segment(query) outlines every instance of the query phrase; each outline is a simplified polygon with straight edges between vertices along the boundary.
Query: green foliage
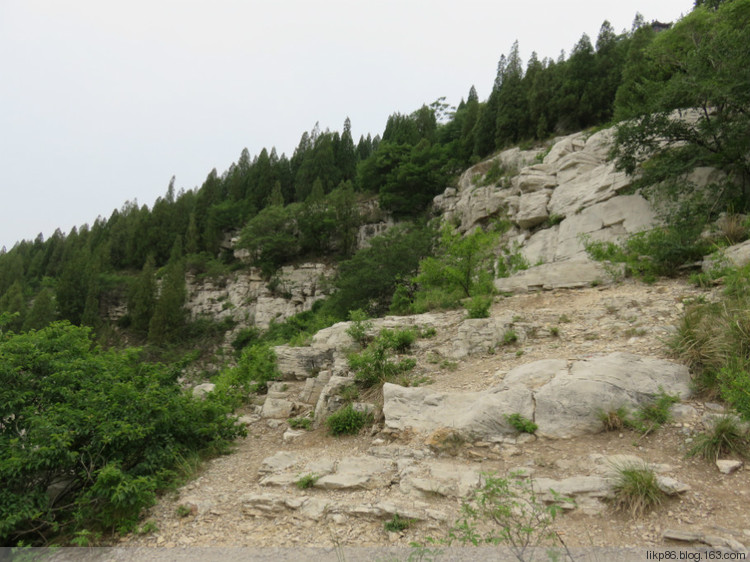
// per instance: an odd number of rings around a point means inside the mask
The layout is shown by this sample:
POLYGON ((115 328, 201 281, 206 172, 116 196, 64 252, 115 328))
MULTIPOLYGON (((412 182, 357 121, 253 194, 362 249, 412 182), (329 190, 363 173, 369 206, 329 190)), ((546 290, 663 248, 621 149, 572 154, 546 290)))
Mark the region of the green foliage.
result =
POLYGON ((729 415, 724 415, 713 419, 707 432, 699 434, 695 437, 693 445, 688 452, 688 456, 694 456, 698 455, 709 461, 714 462, 722 455, 733 454, 746 458, 750 453, 750 437, 747 431, 742 430, 736 417, 729 415))
POLYGON ((260 331, 254 326, 244 328, 238 332, 235 338, 231 343, 232 347, 239 352, 250 344, 258 339, 260 335, 260 331))
POLYGON ((158 298, 154 306, 154 310, 148 325, 148 336, 149 342, 158 345, 174 340, 180 329, 185 326, 186 318, 186 311, 184 307, 187 295, 186 291, 184 262, 182 256, 182 245, 179 236, 175 241, 169 263, 165 269, 158 298))
POLYGON ((521 252, 519 243, 515 243, 511 246, 505 245, 501 246, 501 255, 497 264, 497 276, 500 278, 505 278, 519 271, 528 269, 530 265, 521 252))
POLYGON ((654 399, 642 405, 635 413, 627 415, 623 420, 623 424, 628 428, 639 432, 646 435, 656 430, 666 423, 670 421, 671 417, 670 411, 672 406, 680 401, 679 395, 669 395, 660 387, 659 392, 654 399))
POLYGON ((404 531, 410 528, 415 522, 415 520, 407 518, 404 518, 395 513, 390 520, 384 523, 384 528, 386 532, 392 532, 399 533, 404 531))
POLYGON ((503 345, 510 345, 516 343, 518 340, 518 336, 516 331, 511 328, 504 332, 502 341, 503 345))
POLYGON ((0 463, 0 541, 6 545, 19 543, 46 544, 60 537, 87 536, 83 531, 104 532, 133 529, 143 508, 153 503, 157 491, 164 490, 176 476, 183 458, 205 448, 220 449, 241 432, 227 406, 214 399, 196 400, 176 383, 178 371, 156 364, 145 363, 137 350, 105 351, 93 345, 89 330, 57 322, 41 330, 18 335, 0 335, 0 463))
POLYGON ((432 234, 431 230, 423 225, 414 224, 394 227, 390 229, 383 235, 370 239, 370 246, 359 251, 352 258, 341 263, 338 276, 334 283, 336 291, 330 298, 330 309, 336 317, 345 318, 349 310, 362 309, 371 314, 376 314, 387 310, 394 291, 400 279, 410 277, 417 270, 420 260, 430 252, 432 234))
POLYGON ((696 384, 699 390, 711 396, 719 396, 730 404, 746 419, 750 419, 750 336, 750 285, 748 273, 750 266, 726 270, 725 278, 725 292, 720 303, 695 303, 687 307, 670 344, 672 348, 691 368, 696 375, 696 384))
POLYGON ((270 206, 265 208, 261 212, 248 222, 241 232, 239 246, 249 250, 253 258, 253 265, 260 268, 265 276, 269 276, 298 252, 298 241, 294 233, 294 221, 289 207, 270 206))
POLYGON ((372 414, 362 412, 355 410, 351 404, 347 404, 345 407, 338 410, 327 418, 325 423, 331 435, 335 436, 356 434, 366 425, 372 422, 372 414))
POLYGON ((364 311, 359 309, 349 311, 349 320, 353 323, 347 328, 346 332, 354 341, 364 348, 373 339, 369 336, 369 332, 373 329, 373 324, 364 311))
POLYGON ((441 230, 439 243, 434 257, 427 257, 420 262, 419 273, 414 279, 419 288, 414 297, 413 311, 418 313, 435 308, 449 308, 457 306, 461 299, 481 295, 491 295, 493 291, 493 251, 499 235, 495 232, 485 232, 480 229, 465 237, 446 223, 441 230))
POLYGON ((659 488, 656 476, 653 470, 645 466, 631 465, 615 466, 616 474, 614 486, 614 497, 611 504, 615 510, 627 513, 634 517, 641 517, 660 505, 666 499, 666 494, 659 488))
POLYGON ((227 369, 221 373, 215 381, 217 391, 225 395, 234 405, 238 405, 246 401, 250 393, 264 393, 267 389, 267 383, 278 379, 280 375, 277 365, 275 353, 270 345, 265 343, 258 343, 246 348, 242 351, 236 367, 227 369))
POLYGON ((478 295, 471 298, 465 305, 469 318, 488 318, 490 315, 490 310, 493 300, 492 296, 486 296, 478 295))
POLYGON ((645 49, 639 76, 633 76, 629 92, 639 92, 633 105, 638 109, 623 112, 637 117, 618 126, 614 150, 619 168, 633 174, 640 165, 642 173, 640 184, 652 186, 661 193, 686 196, 695 195, 695 186, 685 179, 697 167, 707 166, 723 170, 728 176, 727 181, 712 187, 707 194, 706 208, 702 217, 693 217, 694 222, 704 222, 721 211, 730 208, 740 211, 748 208, 750 184, 750 165, 746 157, 750 150, 750 137, 745 133, 750 127, 750 96, 746 87, 750 74, 747 46, 750 42, 750 1, 723 2, 716 11, 698 7, 668 30, 656 35, 645 49), (675 109, 695 108, 694 116, 685 120, 675 109))
POLYGON ((561 503, 570 503, 571 499, 562 497, 550 490, 556 502, 546 505, 535 489, 531 479, 524 478, 522 474, 512 473, 509 478, 501 478, 493 473, 482 473, 480 486, 462 504, 462 515, 450 531, 448 543, 456 541, 463 545, 507 545, 518 560, 526 560, 528 551, 540 546, 555 546, 559 544, 559 539, 552 529, 553 522, 562 511, 561 503))
POLYGON ((395 332, 388 330, 382 330, 378 337, 369 344, 361 353, 351 354, 348 358, 350 368, 354 373, 355 380, 362 386, 366 388, 382 384, 392 380, 398 375, 412 370, 416 364, 415 360, 411 358, 406 358, 397 362, 392 359, 392 351, 405 352, 417 336, 414 332, 407 330, 395 332))
POLYGON ((586 236, 581 237, 588 255, 594 260, 625 264, 626 272, 647 281, 653 281, 660 276, 674 277, 680 274, 680 267, 699 260, 710 251, 711 245, 709 241, 701 237, 700 225, 690 224, 681 221, 670 226, 657 228, 631 236, 623 243, 619 245, 611 242, 592 241, 586 236))
POLYGON ((519 433, 523 433, 534 434, 539 426, 532 421, 518 413, 512 413, 514 414, 504 415, 505 420, 519 433))
POLYGON ((620 408, 607 410, 599 409, 597 412, 597 416, 602 423, 604 431, 619 431, 626 427, 629 417, 629 411, 624 407, 618 407, 620 408))
POLYGON ((296 481, 295 482, 296 487, 301 490, 312 488, 316 482, 320 477, 312 473, 303 476, 296 481))
POLYGON ((308 416, 303 417, 289 418, 287 421, 290 427, 294 429, 302 429, 309 430, 312 425, 312 418, 308 416))

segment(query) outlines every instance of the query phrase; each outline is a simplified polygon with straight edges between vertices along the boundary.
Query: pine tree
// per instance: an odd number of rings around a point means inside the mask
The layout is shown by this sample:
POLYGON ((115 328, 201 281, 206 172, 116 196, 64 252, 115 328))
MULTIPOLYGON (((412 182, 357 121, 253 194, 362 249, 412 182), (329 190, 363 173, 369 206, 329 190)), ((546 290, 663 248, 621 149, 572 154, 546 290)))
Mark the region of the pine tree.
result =
POLYGON ((158 345, 174 340, 178 332, 184 325, 186 317, 184 306, 186 299, 185 272, 182 256, 182 244, 181 239, 178 235, 173 246, 169 262, 166 267, 162 281, 159 296, 154 308, 154 312, 149 324, 148 342, 158 345))
POLYGON ((52 294, 48 289, 44 288, 35 296, 31 308, 28 313, 22 327, 23 331, 34 330, 38 330, 45 327, 55 319, 55 305, 52 294))
POLYGON ((128 308, 131 320, 131 329, 138 334, 145 336, 148 332, 151 318, 154 310, 156 295, 156 288, 155 265, 153 255, 149 255, 141 273, 132 286, 128 301, 128 308))

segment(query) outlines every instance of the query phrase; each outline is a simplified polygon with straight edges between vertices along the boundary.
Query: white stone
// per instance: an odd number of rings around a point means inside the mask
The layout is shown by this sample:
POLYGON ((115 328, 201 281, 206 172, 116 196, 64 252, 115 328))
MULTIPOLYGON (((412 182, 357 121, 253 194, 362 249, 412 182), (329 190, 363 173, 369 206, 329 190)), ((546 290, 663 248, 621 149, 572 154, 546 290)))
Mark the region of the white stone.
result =
POLYGON ((741 468, 744 462, 737 460, 726 460, 720 459, 716 461, 716 465, 719 471, 723 474, 731 474, 741 468))

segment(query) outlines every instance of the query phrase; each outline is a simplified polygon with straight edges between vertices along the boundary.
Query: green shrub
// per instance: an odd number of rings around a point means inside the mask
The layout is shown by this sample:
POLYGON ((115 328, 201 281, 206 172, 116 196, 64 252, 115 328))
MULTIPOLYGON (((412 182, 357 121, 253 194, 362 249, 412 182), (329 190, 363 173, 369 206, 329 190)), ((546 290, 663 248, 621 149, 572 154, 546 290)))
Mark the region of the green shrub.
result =
POLYGON ((355 410, 351 404, 348 405, 332 414, 326 420, 326 425, 331 435, 337 436, 342 435, 351 435, 356 434, 366 425, 373 422, 371 413, 366 413, 355 410))
POLYGON ((259 330, 255 326, 241 329, 230 345, 238 352, 250 344, 258 339, 260 334, 259 330))
POLYGON ((60 537, 90 540, 96 533, 127 532, 135 529, 142 510, 155 502, 156 494, 174 484, 189 459, 199 453, 225 450, 232 439, 244 432, 216 392, 199 401, 177 384, 179 370, 145 362, 138 350, 104 350, 95 346, 88 329, 57 322, 39 331, 0 335, 0 455, 0 543, 8 546, 23 542, 34 545, 55 542, 60 537), (48 487, 63 484, 59 494, 50 500, 48 487))
POLYGON ((504 415, 504 417, 509 424, 519 433, 525 433, 534 434, 538 427, 533 421, 526 418, 519 413, 508 414, 504 415))
POLYGON ((734 416, 728 415, 715 418, 708 432, 696 436, 694 445, 688 452, 688 456, 700 456, 707 460, 714 462, 723 454, 735 454, 746 458, 750 449, 750 439, 746 431, 742 430, 734 416))
POLYGON ((503 337, 502 343, 505 345, 510 345, 518 341, 518 336, 515 330, 509 329, 504 332, 503 337))
POLYGON ((229 399, 233 405, 237 406, 245 401, 250 393, 266 393, 268 382, 278 379, 280 375, 277 366, 275 353, 269 344, 256 344, 243 350, 240 358, 236 367, 228 369, 221 373, 215 381, 217 390, 229 399))
POLYGON ((382 329, 379 335, 379 340, 381 340, 385 346, 399 353, 403 353, 409 350, 417 337, 416 331, 409 329, 397 330, 393 331, 388 329, 382 329))
POLYGON ((552 528, 553 521, 562 511, 561 503, 569 503, 573 500, 561 496, 550 490, 554 502, 548 505, 539 496, 531 480, 518 473, 512 473, 509 478, 501 478, 492 473, 482 473, 480 486, 462 503, 462 516, 454 525, 449 534, 448 544, 457 541, 463 545, 507 545, 518 560, 526 560, 527 550, 542 546, 557 546, 561 543, 552 528))
POLYGON ((615 510, 628 513, 634 517, 639 517, 647 513, 662 503, 667 495, 659 488, 654 471, 644 466, 630 465, 616 466, 616 479, 614 485, 614 497, 611 504, 615 510))
POLYGON ((415 332, 408 330, 394 332, 384 329, 379 336, 365 349, 361 353, 349 355, 348 361, 358 383, 367 388, 392 380, 398 375, 412 370, 416 366, 416 361, 409 357, 397 362, 392 359, 392 350, 410 345, 416 337, 415 332))
POLYGON ((488 318, 490 315, 490 310, 493 300, 491 296, 483 296, 479 295, 471 298, 465 305, 469 318, 488 318))
POLYGON ((347 328, 346 333, 363 348, 372 340, 372 337, 367 333, 373 329, 373 322, 369 320, 367 315, 362 309, 357 309, 349 312, 349 320, 353 323, 347 328))
POLYGON ((289 425, 292 429, 302 429, 309 430, 311 426, 313 421, 311 417, 306 416, 302 417, 289 418, 287 421, 289 425))
POLYGON ((673 277, 679 275, 681 266, 700 260, 711 251, 711 243, 700 236, 701 230, 699 225, 682 223, 664 227, 660 227, 633 235, 620 245, 610 242, 592 241, 586 236, 581 237, 585 250, 591 258, 597 261, 606 261, 625 264, 626 272, 647 282, 652 282, 659 276, 673 277))

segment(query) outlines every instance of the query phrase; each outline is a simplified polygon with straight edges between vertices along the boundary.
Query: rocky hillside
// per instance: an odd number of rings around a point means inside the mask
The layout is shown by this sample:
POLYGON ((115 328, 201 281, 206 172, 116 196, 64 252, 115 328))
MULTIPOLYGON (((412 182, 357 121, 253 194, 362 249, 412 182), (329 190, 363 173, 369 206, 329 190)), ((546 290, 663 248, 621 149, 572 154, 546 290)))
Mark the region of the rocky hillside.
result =
MULTIPOLYGON (((210 545, 404 545, 427 536, 445 537, 458 516, 461 503, 481 482, 481 473, 492 472, 505 476, 520 470, 547 505, 556 501, 551 489, 571 499, 553 526, 568 546, 674 546, 677 540, 747 553, 750 531, 745 508, 750 490, 750 474, 738 459, 722 459, 716 464, 684 456, 696 434, 722 412, 722 406, 692 397, 689 370, 672 359, 665 344, 686 303, 696 299, 714 299, 716 294, 673 280, 646 286, 630 279, 613 284, 609 272, 586 257, 580 236, 611 242, 654 225, 656 213, 639 194, 622 195, 631 182, 606 159, 612 131, 562 137, 546 149, 504 152, 464 172, 458 185, 435 199, 436 208, 463 232, 500 217, 514 223, 503 239, 504 247, 523 256, 530 267, 494 283, 503 296, 495 297, 489 318, 467 319, 464 310, 377 319, 368 328, 371 339, 384 329, 410 329, 420 337, 398 357, 414 360, 416 369, 391 384, 355 395, 349 354, 361 349, 352 337, 352 322, 340 323, 317 333, 306 347, 275 347, 281 379, 242 416, 250 432, 234 454, 214 460, 198 478, 151 510, 159 531, 147 536, 128 538, 124 544, 157 546, 210 545), (616 472, 625 466, 651 469, 667 499, 647 516, 638 518, 612 509, 616 472), (641 411, 664 395, 674 397, 669 424, 644 434, 620 427, 608 432, 603 414, 641 411), (324 420, 346 404, 374 416, 375 425, 353 437, 329 437, 324 420), (382 523, 396 516, 413 520, 407 530, 386 532, 382 523), (519 433, 513 414, 536 424, 536 431, 519 433)), ((238 297, 210 297, 243 310, 247 291, 238 297)), ((707 182, 716 172, 701 170, 699 175, 707 182)))

